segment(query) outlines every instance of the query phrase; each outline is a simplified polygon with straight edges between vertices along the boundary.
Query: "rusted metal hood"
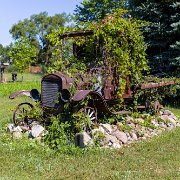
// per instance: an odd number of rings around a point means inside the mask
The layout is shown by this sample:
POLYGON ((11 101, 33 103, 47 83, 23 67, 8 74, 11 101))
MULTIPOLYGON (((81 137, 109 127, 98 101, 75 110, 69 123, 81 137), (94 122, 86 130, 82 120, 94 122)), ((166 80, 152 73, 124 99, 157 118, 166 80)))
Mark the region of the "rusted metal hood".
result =
POLYGON ((51 80, 56 81, 62 81, 62 88, 64 89, 68 89, 71 83, 73 83, 73 79, 68 76, 67 74, 61 73, 54 73, 46 75, 42 78, 42 82, 45 81, 53 81, 51 80))

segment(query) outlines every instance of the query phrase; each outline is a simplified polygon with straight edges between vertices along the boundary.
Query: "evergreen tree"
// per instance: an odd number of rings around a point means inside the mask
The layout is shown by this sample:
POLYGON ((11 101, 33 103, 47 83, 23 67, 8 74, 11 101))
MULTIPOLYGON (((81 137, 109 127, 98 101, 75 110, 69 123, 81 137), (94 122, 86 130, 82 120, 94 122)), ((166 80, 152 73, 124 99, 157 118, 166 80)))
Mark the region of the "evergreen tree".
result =
POLYGON ((155 74, 158 73, 168 74, 172 75, 175 70, 176 72, 178 67, 174 65, 175 60, 174 57, 175 49, 171 48, 171 45, 174 44, 179 36, 179 32, 176 32, 176 35, 172 35, 172 23, 174 23, 175 19, 173 20, 174 11, 174 7, 172 5, 177 1, 175 0, 159 0, 161 1, 149 0, 142 1, 136 0, 130 0, 129 3, 129 8, 131 9, 132 15, 138 18, 139 19, 144 20, 149 22, 149 25, 144 28, 144 33, 145 39, 149 46, 148 47, 147 51, 149 62, 149 64, 151 68, 151 72, 155 74))
POLYGON ((176 73, 180 78, 180 12, 179 14, 180 10, 180 2, 177 2, 173 4, 172 7, 174 9, 174 13, 171 17, 173 24, 172 22, 171 26, 173 29, 172 28, 171 35, 175 37, 176 37, 176 41, 171 46, 171 47, 174 51, 172 52, 174 52, 172 62, 171 61, 172 66, 174 66, 176 70, 174 73, 176 73))
POLYGON ((98 21, 102 19, 108 14, 112 14, 117 8, 121 8, 125 7, 126 3, 125 2, 127 1, 123 0, 85 0, 79 4, 81 4, 82 5, 77 5, 75 11, 75 18, 77 22, 87 22, 98 21))

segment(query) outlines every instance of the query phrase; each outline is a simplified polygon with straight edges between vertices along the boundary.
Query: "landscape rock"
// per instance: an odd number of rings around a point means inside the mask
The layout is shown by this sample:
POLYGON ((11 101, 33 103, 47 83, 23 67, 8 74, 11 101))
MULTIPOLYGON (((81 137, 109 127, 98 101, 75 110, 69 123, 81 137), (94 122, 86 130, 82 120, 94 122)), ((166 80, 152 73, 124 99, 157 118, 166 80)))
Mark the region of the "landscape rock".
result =
POLYGON ((132 139, 132 140, 137 141, 138 139, 137 135, 135 134, 137 133, 130 133, 130 135, 132 139))
POLYGON ((176 127, 180 127, 180 123, 178 123, 177 122, 176 127))
POLYGON ((21 128, 23 132, 29 131, 30 130, 29 126, 25 125, 24 126, 20 126, 20 128, 21 128))
MULTIPOLYGON (((89 133, 85 132, 75 134, 75 145, 83 148, 87 146, 91 146, 94 145, 94 142, 98 142, 101 148, 111 148, 118 149, 124 146, 131 147, 128 145, 134 142, 134 141, 143 140, 159 135, 164 131, 167 130, 169 131, 176 127, 180 127, 180 122, 176 116, 168 110, 165 110, 163 113, 161 110, 161 114, 157 120, 153 115, 150 125, 145 123, 146 121, 147 115, 141 115, 141 118, 132 119, 134 117, 126 116, 126 122, 117 122, 116 125, 104 124, 99 124, 99 127, 95 128, 89 133)), ((6 130, 11 133, 12 137, 18 139, 24 137, 37 141, 41 141, 42 136, 48 135, 48 131, 37 121, 31 120, 27 124, 23 124, 16 126, 13 124, 8 124, 6 130)))
POLYGON ((31 130, 31 134, 33 138, 36 138, 42 136, 44 129, 44 127, 40 125, 36 125, 32 126, 31 130))
POLYGON ((115 149, 118 149, 122 147, 119 143, 113 143, 111 147, 115 149))
POLYGON ((164 122, 160 122, 159 125, 161 127, 165 129, 167 128, 167 126, 164 122))
POLYGON ((120 141, 125 144, 126 142, 127 144, 128 139, 126 133, 123 132, 118 130, 116 130, 112 132, 113 137, 114 136, 120 141))
POLYGON ((166 130, 170 131, 175 128, 174 127, 173 125, 172 125, 168 127, 167 126, 166 130))
POLYGON ((160 126, 159 125, 159 123, 154 119, 150 122, 156 127, 160 126))
POLYGON ((176 127, 176 120, 172 119, 174 118, 169 117, 169 120, 171 124, 175 127, 176 127))
POLYGON ((8 124, 6 130, 8 132, 13 133, 15 130, 15 125, 13 124, 8 124))
POLYGON ((105 138, 106 144, 109 144, 109 142, 113 144, 118 144, 120 142, 118 140, 115 136, 108 134, 104 136, 106 137, 105 138))
POLYGON ((100 125, 99 128, 92 129, 92 136, 93 136, 97 133, 99 132, 103 134, 105 134, 105 131, 100 125))
POLYGON ((172 114, 168 116, 170 117, 168 118, 171 118, 177 121, 178 120, 176 116, 172 114))
POLYGON ((165 110, 163 113, 163 115, 167 115, 168 116, 172 114, 172 112, 168 110, 165 110))
POLYGON ((81 132, 83 133, 77 133, 75 136, 75 145, 80 147, 83 148, 87 146, 89 146, 93 144, 93 140, 92 139, 86 132, 81 132))
POLYGON ((164 114, 160 116, 161 119, 165 121, 168 120, 169 120, 169 116, 168 115, 164 115, 164 114))
POLYGON ((100 124, 100 125, 107 133, 111 133, 112 131, 112 126, 109 124, 100 124))

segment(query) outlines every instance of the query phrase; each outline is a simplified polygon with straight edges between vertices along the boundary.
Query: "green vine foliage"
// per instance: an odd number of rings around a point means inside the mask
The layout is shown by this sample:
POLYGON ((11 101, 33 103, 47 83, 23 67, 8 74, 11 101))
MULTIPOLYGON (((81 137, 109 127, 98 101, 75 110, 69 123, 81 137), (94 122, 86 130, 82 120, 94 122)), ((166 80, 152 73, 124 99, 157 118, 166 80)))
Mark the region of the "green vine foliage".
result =
POLYGON ((80 72, 84 72, 85 66, 82 62, 79 62, 75 56, 73 54, 73 46, 74 40, 72 39, 62 39, 58 36, 65 33, 66 32, 72 31, 75 29, 65 27, 61 27, 58 31, 54 31, 54 32, 48 35, 48 37, 51 42, 54 46, 52 53, 51 61, 50 61, 51 63, 48 69, 48 72, 62 72, 66 73, 71 76, 75 73, 80 72))
MULTIPOLYGON (((113 68, 116 67, 117 72, 120 78, 119 78, 122 92, 118 92, 122 94, 125 88, 126 83, 125 78, 130 75, 131 81, 135 83, 137 80, 137 76, 140 80, 143 72, 148 70, 148 68, 145 51, 147 46, 144 42, 143 35, 142 37, 141 27, 145 25, 145 22, 140 21, 127 17, 127 11, 121 9, 117 11, 112 15, 108 15, 104 20, 99 23, 91 23, 86 25, 87 29, 91 29, 94 31, 94 35, 89 40, 89 45, 86 49, 92 52, 94 51, 92 47, 96 48, 98 46, 100 47, 103 40, 103 45, 105 49, 105 57, 99 56, 103 58, 98 58, 98 64, 103 64, 105 61, 108 62, 108 66, 113 68), (93 43, 96 42, 96 44, 93 43)), ((89 56, 87 56, 87 61, 90 61, 89 56)), ((99 51, 103 51, 101 48, 99 51)), ((90 53, 85 53, 88 55, 90 53)))
POLYGON ((148 70, 145 49, 146 51, 146 45, 142 36, 141 27, 147 23, 128 17, 127 13, 129 12, 120 9, 113 14, 106 16, 101 22, 85 23, 81 26, 81 30, 89 30, 93 30, 94 34, 92 35, 82 37, 75 37, 72 39, 68 38, 64 39, 60 39, 59 36, 65 32, 77 30, 77 28, 72 29, 62 28, 48 36, 49 39, 54 46, 53 56, 51 61, 52 63, 48 71, 62 71, 67 73, 71 75, 75 72, 80 72, 84 73, 89 67, 98 67, 106 65, 111 68, 115 68, 119 76, 119 82, 120 86, 119 95, 122 95, 125 89, 126 83, 125 78, 130 75, 132 82, 137 81, 137 76, 139 79, 142 77, 142 73, 148 70), (74 56, 72 46, 74 44, 81 49, 80 53, 74 56))

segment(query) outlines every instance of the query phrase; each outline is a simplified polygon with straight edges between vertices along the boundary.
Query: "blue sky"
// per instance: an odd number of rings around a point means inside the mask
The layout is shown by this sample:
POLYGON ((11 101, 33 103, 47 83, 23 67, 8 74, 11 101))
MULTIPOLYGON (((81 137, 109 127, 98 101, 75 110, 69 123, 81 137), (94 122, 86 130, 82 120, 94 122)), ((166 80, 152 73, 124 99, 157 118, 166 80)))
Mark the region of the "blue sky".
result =
POLYGON ((75 8, 82 0, 0 0, 0 5, 1 3, 0 10, 0 43, 4 46, 9 45, 12 40, 9 30, 11 29, 12 25, 18 23, 18 21, 22 20, 22 21, 26 18, 30 18, 31 15, 46 11, 51 16, 55 14, 64 12, 69 13, 73 13, 73 12, 75 8))

